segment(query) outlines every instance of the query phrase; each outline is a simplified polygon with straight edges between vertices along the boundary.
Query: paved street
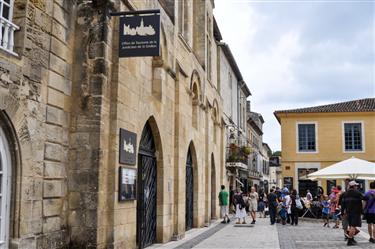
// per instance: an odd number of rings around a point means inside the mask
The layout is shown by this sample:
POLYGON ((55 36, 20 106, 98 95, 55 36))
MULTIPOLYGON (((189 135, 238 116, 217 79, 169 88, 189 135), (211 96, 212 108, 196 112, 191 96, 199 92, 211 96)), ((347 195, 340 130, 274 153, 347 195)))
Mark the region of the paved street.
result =
MULTIPOLYGON (((269 219, 258 219, 256 226, 235 226, 233 220, 230 224, 224 225, 217 222, 208 228, 194 229, 188 232, 183 240, 171 242, 163 245, 157 244, 150 247, 153 249, 169 249, 176 248, 180 249, 195 248, 199 249, 212 248, 220 249, 229 248, 237 249, 238 248, 276 249, 295 249, 318 248, 347 248, 341 229, 323 228, 320 221, 302 220, 298 226, 283 225, 269 226, 269 219)), ((367 225, 363 227, 362 231, 357 237, 358 245, 351 248, 375 248, 374 244, 368 243, 367 225)))

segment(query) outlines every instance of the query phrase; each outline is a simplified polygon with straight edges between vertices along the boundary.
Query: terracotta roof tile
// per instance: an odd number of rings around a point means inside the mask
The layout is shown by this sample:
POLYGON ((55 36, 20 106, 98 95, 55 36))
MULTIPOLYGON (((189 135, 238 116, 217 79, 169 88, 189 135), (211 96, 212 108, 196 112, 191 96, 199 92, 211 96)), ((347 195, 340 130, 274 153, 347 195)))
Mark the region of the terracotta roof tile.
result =
POLYGON ((375 112, 375 98, 365 98, 367 99, 362 99, 345 102, 338 103, 326 105, 317 106, 313 107, 301 108, 296 109, 284 110, 275 111, 274 113, 275 115, 283 113, 318 113, 341 112, 375 112))

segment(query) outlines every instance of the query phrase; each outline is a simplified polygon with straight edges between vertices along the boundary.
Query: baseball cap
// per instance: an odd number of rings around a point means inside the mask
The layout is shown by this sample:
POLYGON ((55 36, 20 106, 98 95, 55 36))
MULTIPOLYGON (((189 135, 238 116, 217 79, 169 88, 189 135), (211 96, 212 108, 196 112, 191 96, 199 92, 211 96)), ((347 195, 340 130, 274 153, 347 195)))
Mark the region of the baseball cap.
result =
POLYGON ((354 180, 349 182, 349 186, 355 186, 360 185, 355 181, 354 180))

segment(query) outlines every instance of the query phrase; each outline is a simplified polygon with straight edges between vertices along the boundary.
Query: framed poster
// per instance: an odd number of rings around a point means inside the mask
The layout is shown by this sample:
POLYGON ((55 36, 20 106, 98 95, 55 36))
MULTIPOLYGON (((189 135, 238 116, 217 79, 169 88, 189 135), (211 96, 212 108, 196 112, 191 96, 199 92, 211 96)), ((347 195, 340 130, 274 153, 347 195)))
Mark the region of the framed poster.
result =
POLYGON ((136 193, 137 173, 137 169, 122 167, 122 165, 119 169, 119 192, 118 190, 119 196, 119 201, 134 200, 137 198, 136 193))
POLYGON ((123 164, 134 165, 136 164, 136 156, 137 150, 136 152, 137 140, 137 135, 134 133, 121 128, 120 127, 120 131, 119 138, 120 136, 119 146, 120 144, 119 153, 119 163, 123 164))

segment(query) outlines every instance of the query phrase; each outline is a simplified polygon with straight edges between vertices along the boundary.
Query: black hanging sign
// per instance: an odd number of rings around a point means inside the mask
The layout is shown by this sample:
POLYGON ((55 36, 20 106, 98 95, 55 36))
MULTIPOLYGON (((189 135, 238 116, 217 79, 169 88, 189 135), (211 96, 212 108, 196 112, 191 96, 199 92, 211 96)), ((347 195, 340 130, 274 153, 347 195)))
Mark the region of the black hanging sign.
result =
POLYGON ((136 164, 136 155, 137 135, 134 133, 120 128, 120 136, 119 146, 120 144, 119 153, 119 163, 123 164, 134 165, 136 164))
POLYGON ((149 11, 139 11, 124 13, 124 15, 120 17, 119 38, 119 57, 132 57, 159 56, 160 52, 159 48, 160 42, 160 10, 151 10, 149 11))

